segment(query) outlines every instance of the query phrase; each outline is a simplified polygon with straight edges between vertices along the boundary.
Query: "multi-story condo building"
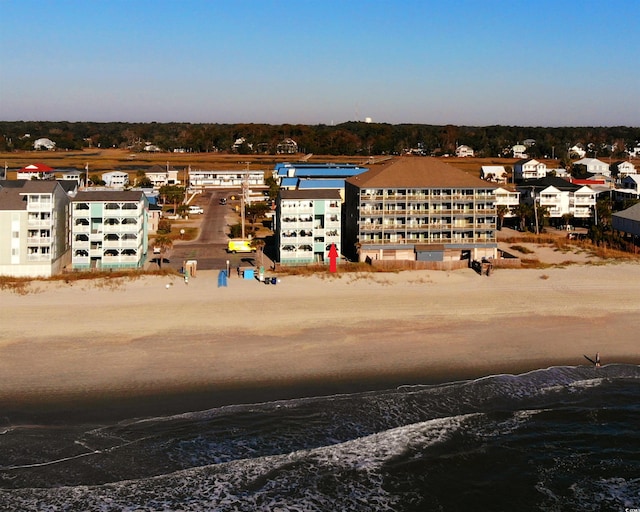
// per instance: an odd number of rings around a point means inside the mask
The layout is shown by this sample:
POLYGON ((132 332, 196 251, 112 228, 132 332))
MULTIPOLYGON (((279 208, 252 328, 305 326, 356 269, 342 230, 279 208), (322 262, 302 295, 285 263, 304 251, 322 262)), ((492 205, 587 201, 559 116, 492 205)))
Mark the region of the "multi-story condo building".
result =
POLYGON ((139 268, 144 264, 148 249, 148 200, 142 191, 82 191, 72 200, 72 269, 102 269, 139 268))
POLYGON ((408 158, 397 158, 385 165, 348 179, 345 186, 343 253, 352 259, 436 261, 497 257, 496 228, 495 186, 433 158, 408 158))
POLYGON ((329 262, 328 256, 331 245, 335 244, 339 255, 341 251, 341 198, 338 190, 281 190, 277 201, 276 222, 276 236, 278 251, 278 259, 281 264, 288 265, 329 262))
POLYGON ((69 199, 63 188, 56 180, 14 180, 0 182, 0 275, 24 277, 47 277, 59 273, 69 262, 69 199))

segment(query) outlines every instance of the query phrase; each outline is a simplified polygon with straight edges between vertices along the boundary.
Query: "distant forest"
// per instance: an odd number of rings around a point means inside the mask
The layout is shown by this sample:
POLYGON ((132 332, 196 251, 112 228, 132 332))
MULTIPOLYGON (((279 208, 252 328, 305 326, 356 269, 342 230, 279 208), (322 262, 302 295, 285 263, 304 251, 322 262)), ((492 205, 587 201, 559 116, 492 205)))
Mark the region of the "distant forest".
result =
POLYGON ((528 141, 528 156, 567 159, 569 148, 579 143, 587 152, 586 156, 626 158, 625 151, 636 146, 640 140, 640 127, 549 127, 490 126, 480 127, 445 125, 399 124, 348 122, 336 125, 202 124, 181 123, 65 122, 0 121, 0 151, 32 150, 34 141, 40 138, 48 138, 55 142, 57 149, 79 150, 86 148, 127 148, 133 151, 142 150, 147 143, 166 151, 183 150, 187 152, 226 152, 275 154, 279 143, 289 137, 298 144, 299 152, 329 155, 370 155, 401 154, 410 150, 415 153, 435 156, 453 153, 458 145, 470 146, 478 157, 510 157, 512 145, 528 141), (233 148, 234 142, 244 138, 244 143, 233 148))

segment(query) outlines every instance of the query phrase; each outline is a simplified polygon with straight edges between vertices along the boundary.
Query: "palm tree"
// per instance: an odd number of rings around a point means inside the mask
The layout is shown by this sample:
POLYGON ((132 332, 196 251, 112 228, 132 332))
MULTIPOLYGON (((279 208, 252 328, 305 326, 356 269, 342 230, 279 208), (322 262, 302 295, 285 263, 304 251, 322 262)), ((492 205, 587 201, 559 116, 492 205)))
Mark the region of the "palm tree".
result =
POLYGON ((533 210, 532 206, 525 203, 520 203, 511 209, 512 213, 519 219, 520 230, 524 232, 526 227, 527 220, 532 216, 533 210))
POLYGON ((498 205, 496 208, 496 213, 498 220, 497 230, 501 230, 503 226, 504 218, 507 214, 509 212, 509 208, 505 205, 498 205))
POLYGON ((162 268, 162 263, 165 253, 172 248, 173 244, 173 240, 169 237, 165 235, 159 235, 154 238, 154 254, 156 248, 159 249, 159 253, 158 262, 159 268, 162 268))

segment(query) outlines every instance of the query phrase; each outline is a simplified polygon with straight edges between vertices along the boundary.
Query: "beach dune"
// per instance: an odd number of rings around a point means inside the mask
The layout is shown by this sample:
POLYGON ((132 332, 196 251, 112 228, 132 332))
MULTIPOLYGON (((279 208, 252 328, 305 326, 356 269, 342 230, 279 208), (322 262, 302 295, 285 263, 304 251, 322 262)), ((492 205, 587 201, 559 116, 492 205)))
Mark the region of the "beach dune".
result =
POLYGON ((227 287, 218 287, 216 272, 202 271, 187 284, 177 277, 146 277, 105 281, 34 282, 24 296, 8 290, 0 290, 0 403, 5 409, 30 411, 105 408, 129 401, 135 413, 175 412, 233 403, 362 390, 416 383, 434 383, 499 373, 518 373, 546 366, 589 364, 582 356, 601 353, 602 363, 640 363, 637 335, 640 330, 640 264, 615 264, 596 266, 583 265, 540 270, 496 270, 490 277, 480 276, 471 270, 328 274, 306 277, 282 276, 277 286, 231 277, 227 287))

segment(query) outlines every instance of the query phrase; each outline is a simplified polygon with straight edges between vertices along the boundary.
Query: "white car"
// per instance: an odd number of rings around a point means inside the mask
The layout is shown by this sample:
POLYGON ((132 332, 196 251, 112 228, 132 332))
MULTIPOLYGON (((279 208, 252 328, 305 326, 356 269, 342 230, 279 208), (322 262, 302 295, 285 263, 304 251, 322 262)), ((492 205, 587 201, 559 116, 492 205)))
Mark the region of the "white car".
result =
POLYGON ((204 212, 203 208, 199 206, 189 206, 188 213, 189 214, 203 214, 204 212))

